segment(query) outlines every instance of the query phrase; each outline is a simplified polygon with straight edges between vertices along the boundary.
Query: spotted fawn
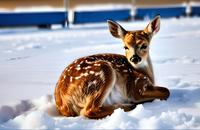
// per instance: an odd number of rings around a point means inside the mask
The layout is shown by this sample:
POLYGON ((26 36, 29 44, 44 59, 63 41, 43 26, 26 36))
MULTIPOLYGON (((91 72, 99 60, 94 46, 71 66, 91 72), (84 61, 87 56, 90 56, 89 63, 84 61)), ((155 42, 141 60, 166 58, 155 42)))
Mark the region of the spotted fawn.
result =
POLYGON ((125 47, 126 55, 114 54, 99 54, 83 57, 76 60, 67 67, 62 73, 57 83, 55 91, 55 97, 56 105, 57 109, 61 115, 68 116, 77 116, 82 115, 89 118, 93 119, 97 119, 105 117, 112 114, 116 108, 120 108, 125 110, 123 111, 129 111, 135 108, 137 104, 153 101, 155 99, 165 100, 169 97, 170 93, 168 89, 163 87, 155 86, 153 72, 151 62, 149 55, 149 44, 151 39, 154 34, 158 32, 160 26, 159 21, 160 17, 156 16, 149 24, 144 30, 134 31, 127 31, 124 29, 117 23, 113 21, 109 20, 108 23, 111 34, 115 37, 122 39, 125 47))

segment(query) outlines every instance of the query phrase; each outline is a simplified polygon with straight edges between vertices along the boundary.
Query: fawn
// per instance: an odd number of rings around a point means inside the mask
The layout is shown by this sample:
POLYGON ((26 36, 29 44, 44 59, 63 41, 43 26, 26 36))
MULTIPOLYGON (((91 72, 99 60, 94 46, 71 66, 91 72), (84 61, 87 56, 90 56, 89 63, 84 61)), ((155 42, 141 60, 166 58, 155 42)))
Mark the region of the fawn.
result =
POLYGON ((126 31, 118 24, 112 21, 108 21, 109 26, 111 34, 116 37, 123 39, 125 46, 126 52, 126 56, 118 54, 99 54, 83 57, 76 60, 72 63, 64 70, 57 83, 55 91, 55 96, 56 106, 60 114, 66 116, 77 116, 81 115, 85 116, 89 118, 96 119, 102 118, 112 114, 116 108, 121 108, 125 111, 129 111, 135 108, 137 104, 153 101, 155 99, 166 100, 170 94, 168 89, 163 87, 154 86, 154 83, 152 75, 153 71, 151 66, 150 59, 148 56, 148 47, 151 37, 159 30, 158 25, 159 17, 156 17, 147 27, 144 31, 126 31), (140 63, 144 65, 139 65, 139 62, 144 62, 144 61, 148 63, 140 63), (140 72, 139 68, 145 69, 140 72))

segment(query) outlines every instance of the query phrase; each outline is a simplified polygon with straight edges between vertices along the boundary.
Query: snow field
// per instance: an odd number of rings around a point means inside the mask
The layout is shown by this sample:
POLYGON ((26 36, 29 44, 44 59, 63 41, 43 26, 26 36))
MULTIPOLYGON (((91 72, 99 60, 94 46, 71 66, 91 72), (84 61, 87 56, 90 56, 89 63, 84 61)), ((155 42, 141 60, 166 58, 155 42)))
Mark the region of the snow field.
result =
MULTIPOLYGON (((120 40, 113 38, 109 33, 106 23, 91 25, 74 26, 70 29, 44 30, 38 30, 33 28, 27 29, 10 31, 9 29, 0 30, 0 79, 1 83, 0 100, 0 129, 91 129, 146 129, 200 129, 200 76, 200 47, 199 43, 200 33, 200 18, 182 18, 180 19, 171 19, 161 20, 161 30, 153 39, 150 46, 151 50, 150 54, 153 62, 156 80, 156 84, 160 86, 164 86, 170 89, 170 98, 166 101, 161 101, 157 100, 151 103, 139 105, 133 110, 129 112, 125 112, 118 108, 112 115, 100 120, 91 120, 84 117, 62 117, 57 113, 53 96, 55 85, 63 69, 76 58, 97 53, 124 53, 123 46, 120 40)), ((133 22, 121 22, 122 26, 127 29, 142 29, 147 25, 148 21, 140 22, 133 22)))

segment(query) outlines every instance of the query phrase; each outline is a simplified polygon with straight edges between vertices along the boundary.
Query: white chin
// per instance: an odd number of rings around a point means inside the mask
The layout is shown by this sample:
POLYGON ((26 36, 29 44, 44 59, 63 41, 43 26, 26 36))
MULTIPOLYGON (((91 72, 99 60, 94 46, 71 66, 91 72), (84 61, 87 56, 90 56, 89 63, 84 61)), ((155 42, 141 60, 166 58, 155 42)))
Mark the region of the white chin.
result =
POLYGON ((131 64, 134 68, 138 68, 140 66, 141 62, 139 62, 136 64, 132 62, 130 62, 131 64))

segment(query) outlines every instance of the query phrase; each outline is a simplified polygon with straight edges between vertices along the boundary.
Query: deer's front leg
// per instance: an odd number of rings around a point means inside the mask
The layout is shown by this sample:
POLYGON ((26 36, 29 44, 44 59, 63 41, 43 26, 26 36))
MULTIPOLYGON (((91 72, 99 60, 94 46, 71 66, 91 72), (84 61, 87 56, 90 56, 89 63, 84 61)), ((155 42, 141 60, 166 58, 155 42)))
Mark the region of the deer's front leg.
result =
POLYGON ((161 100, 165 99, 165 100, 169 97, 170 93, 168 89, 164 87, 162 87, 154 86, 153 84, 147 76, 140 74, 135 73, 136 77, 135 76, 135 80, 131 80, 129 79, 130 84, 129 88, 131 88, 132 84, 134 86, 132 90, 132 91, 129 92, 129 95, 133 95, 132 96, 134 100, 134 103, 139 104, 147 102, 150 102, 154 100, 155 99, 161 99, 161 100))
POLYGON ((152 90, 148 90, 141 92, 141 94, 143 97, 157 99, 163 100, 167 100, 168 96, 169 98, 170 93, 168 89, 164 87, 162 87, 154 86, 152 90))
POLYGON ((151 81, 146 77, 145 77, 141 76, 143 77, 138 81, 142 83, 137 84, 139 85, 138 88, 139 95, 144 99, 148 101, 151 101, 155 99, 166 100, 167 100, 168 96, 169 98, 170 93, 168 89, 164 87, 161 87, 153 85, 151 81))

